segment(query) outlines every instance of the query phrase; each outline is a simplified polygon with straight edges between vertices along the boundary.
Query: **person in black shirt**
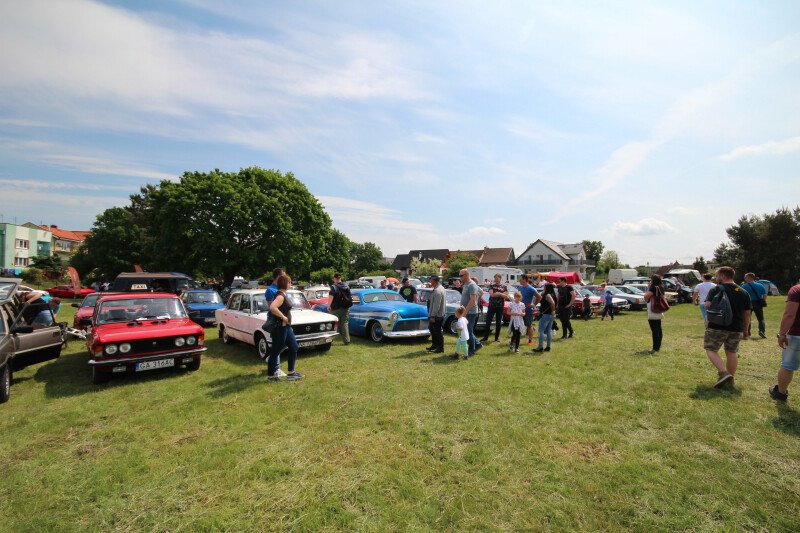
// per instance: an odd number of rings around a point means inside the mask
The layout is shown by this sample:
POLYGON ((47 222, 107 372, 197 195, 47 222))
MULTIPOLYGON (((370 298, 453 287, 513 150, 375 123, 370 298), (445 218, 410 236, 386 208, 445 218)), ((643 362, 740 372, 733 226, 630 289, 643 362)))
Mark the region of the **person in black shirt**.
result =
POLYGON ((732 384, 738 364, 738 351, 741 338, 747 339, 752 307, 748 293, 734 282, 735 271, 732 267, 724 266, 718 268, 716 273, 718 285, 709 292, 704 304, 709 310, 712 301, 719 291, 725 290, 732 310, 732 320, 730 325, 715 324, 710 320, 704 336, 704 345, 708 358, 718 371, 718 379, 714 386, 719 388, 727 384, 732 384), (726 355, 726 363, 722 361, 718 353, 723 344, 726 355))
POLYGON ((567 284, 565 277, 559 277, 558 302, 558 315, 562 328, 562 339, 567 338, 572 338, 574 333, 570 320, 574 302, 576 297, 576 291, 572 286, 567 284))
POLYGON ((418 297, 416 288, 410 284, 408 277, 404 277, 402 282, 402 286, 399 291, 399 293, 407 302, 411 303, 415 303, 418 301, 418 297))
POLYGON ((488 291, 490 296, 488 306, 486 321, 486 332, 481 341, 488 341, 489 334, 491 333, 491 328, 492 320, 495 319, 495 341, 498 341, 502 327, 503 313, 506 300, 510 300, 507 287, 501 283, 502 278, 501 274, 494 274, 494 283, 490 285, 488 291))

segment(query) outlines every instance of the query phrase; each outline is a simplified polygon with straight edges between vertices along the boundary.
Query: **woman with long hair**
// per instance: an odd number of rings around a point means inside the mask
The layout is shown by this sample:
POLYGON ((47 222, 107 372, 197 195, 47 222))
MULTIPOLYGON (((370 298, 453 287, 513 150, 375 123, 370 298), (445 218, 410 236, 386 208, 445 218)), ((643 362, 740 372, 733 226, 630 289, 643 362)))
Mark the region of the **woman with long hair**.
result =
POLYGON ((655 353, 659 352, 661 345, 663 336, 662 325, 663 313, 659 312, 654 312, 652 308, 654 300, 658 300, 664 296, 664 291, 660 275, 653 275, 644 296, 647 308, 647 316, 652 336, 652 349, 649 353, 655 353))
POLYGON ((538 347, 532 350, 536 352, 550 351, 552 341, 553 331, 552 326, 555 318, 556 308, 556 298, 555 288, 552 283, 546 283, 543 296, 540 305, 539 311, 540 315, 538 340, 538 347), (546 348, 544 344, 545 337, 547 340, 546 348))
POLYGON ((288 275, 282 274, 276 279, 277 293, 270 305, 271 320, 278 321, 274 332, 271 336, 272 345, 268 361, 268 381, 273 382, 279 381, 283 375, 278 363, 278 357, 282 350, 287 346, 289 351, 288 362, 289 373, 285 376, 287 380, 295 380, 302 379, 303 375, 295 371, 295 365, 299 348, 291 324, 291 303, 286 295, 286 291, 291 287, 291 280, 288 275))

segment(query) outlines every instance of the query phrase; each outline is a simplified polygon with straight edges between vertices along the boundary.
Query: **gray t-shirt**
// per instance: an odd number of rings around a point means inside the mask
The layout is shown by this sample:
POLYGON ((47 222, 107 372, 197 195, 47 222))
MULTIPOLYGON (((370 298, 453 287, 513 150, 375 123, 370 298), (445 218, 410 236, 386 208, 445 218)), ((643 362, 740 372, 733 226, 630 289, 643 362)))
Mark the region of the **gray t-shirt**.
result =
POLYGON ((466 307, 469 303, 471 296, 474 294, 476 298, 475 304, 468 312, 468 314, 478 314, 481 305, 480 296, 482 291, 478 285, 473 281, 471 281, 462 288, 461 305, 466 307))

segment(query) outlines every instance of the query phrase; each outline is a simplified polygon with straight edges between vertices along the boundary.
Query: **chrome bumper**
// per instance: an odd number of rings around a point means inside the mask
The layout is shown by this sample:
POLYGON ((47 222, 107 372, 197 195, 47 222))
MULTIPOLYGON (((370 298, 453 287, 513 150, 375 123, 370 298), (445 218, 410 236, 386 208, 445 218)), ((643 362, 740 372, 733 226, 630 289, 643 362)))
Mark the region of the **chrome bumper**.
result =
POLYGON ((176 357, 199 354, 204 352, 208 349, 205 347, 195 349, 177 352, 171 352, 152 355, 133 357, 102 360, 90 359, 88 363, 90 366, 105 365, 131 364, 140 362, 171 358, 176 357))
POLYGON ((411 338, 429 336, 431 332, 427 329, 421 329, 423 330, 401 331, 384 332, 383 335, 388 338, 411 338))

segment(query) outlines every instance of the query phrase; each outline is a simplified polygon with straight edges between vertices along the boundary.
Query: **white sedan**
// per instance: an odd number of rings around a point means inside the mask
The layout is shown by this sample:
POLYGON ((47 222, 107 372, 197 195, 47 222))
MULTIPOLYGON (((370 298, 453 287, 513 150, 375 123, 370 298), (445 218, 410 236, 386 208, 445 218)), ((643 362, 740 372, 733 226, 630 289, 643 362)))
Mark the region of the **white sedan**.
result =
MULTIPOLYGON (((232 293, 225 308, 218 309, 215 314, 219 330, 219 335, 225 344, 230 344, 238 340, 255 346, 259 357, 264 359, 268 356, 271 343, 270 334, 261 329, 267 319, 269 307, 266 302, 265 291, 260 289, 250 290, 239 290, 232 293)), ((289 290, 286 295, 292 305, 292 327, 300 348, 307 348, 329 350, 333 339, 337 334, 337 317, 331 314, 313 310, 303 294, 296 290, 289 290)))

